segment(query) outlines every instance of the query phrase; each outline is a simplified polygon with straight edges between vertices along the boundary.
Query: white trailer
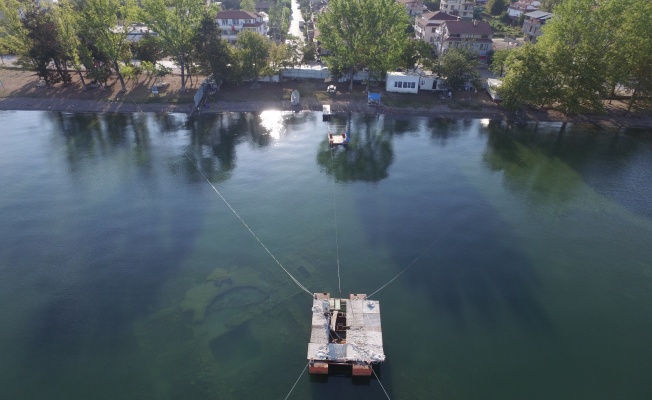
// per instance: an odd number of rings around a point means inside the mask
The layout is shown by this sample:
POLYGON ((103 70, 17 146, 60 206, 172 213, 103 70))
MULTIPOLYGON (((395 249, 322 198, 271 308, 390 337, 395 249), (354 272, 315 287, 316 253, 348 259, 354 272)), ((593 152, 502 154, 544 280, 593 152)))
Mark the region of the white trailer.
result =
POLYGON ((502 81, 498 79, 488 78, 486 81, 486 89, 489 95, 493 101, 498 102, 502 100, 499 95, 497 89, 502 85, 502 81))
POLYGON ((386 92, 407 93, 418 93, 420 82, 420 75, 414 73, 398 72, 388 72, 386 80, 386 92))
POLYGON ((419 90, 430 91, 445 91, 449 89, 448 86, 444 80, 434 75, 423 75, 420 77, 419 90))

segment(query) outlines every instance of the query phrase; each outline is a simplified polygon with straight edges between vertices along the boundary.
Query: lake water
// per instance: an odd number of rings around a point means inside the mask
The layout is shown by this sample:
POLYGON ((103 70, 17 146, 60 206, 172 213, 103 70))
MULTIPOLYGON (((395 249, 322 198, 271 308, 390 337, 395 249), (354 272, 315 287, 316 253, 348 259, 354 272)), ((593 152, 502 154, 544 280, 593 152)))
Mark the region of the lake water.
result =
POLYGON ((311 297, 292 282, 281 266, 312 292, 373 293, 402 271, 406 271, 373 297, 381 304, 386 361, 377 371, 380 381, 334 376, 318 380, 304 373, 288 399, 652 399, 652 142, 650 132, 598 130, 554 123, 512 127, 493 121, 341 115, 326 124, 319 113, 273 113, 202 116, 140 114, 111 116, 38 112, 0 112, 0 399, 285 399, 305 366, 311 319, 311 297), (349 124, 352 138, 350 148, 329 150, 326 132, 342 132, 349 124))

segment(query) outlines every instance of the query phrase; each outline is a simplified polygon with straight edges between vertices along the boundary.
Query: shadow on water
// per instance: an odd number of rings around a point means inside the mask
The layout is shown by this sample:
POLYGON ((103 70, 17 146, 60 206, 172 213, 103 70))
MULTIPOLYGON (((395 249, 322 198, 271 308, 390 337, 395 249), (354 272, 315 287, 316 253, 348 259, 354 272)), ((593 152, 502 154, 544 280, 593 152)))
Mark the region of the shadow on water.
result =
MULTIPOLYGON (((319 148, 317 152, 317 163, 323 172, 331 176, 339 183, 362 182, 376 183, 387 178, 394 156, 391 138, 383 133, 376 117, 362 114, 356 117, 352 124, 350 132, 350 143, 346 146, 331 147, 325 137, 319 144, 319 148)), ((344 119, 339 125, 346 125, 344 119)))
MULTIPOLYGON (((428 294, 434 308, 444 310, 459 329, 465 329, 467 319, 478 319, 488 326, 496 326, 497 316, 506 308, 516 321, 528 329, 550 333, 553 325, 536 296, 540 286, 532 266, 513 246, 512 229, 495 211, 490 203, 467 180, 464 174, 454 168, 446 168, 437 172, 440 176, 444 174, 448 183, 444 192, 435 184, 429 185, 416 181, 419 191, 407 188, 403 194, 400 190, 379 197, 376 193, 363 196, 357 200, 357 212, 364 219, 369 242, 379 244, 394 243, 391 247, 396 265, 404 268, 419 255, 418 249, 425 250, 433 239, 436 243, 401 279, 405 279, 411 287, 428 294), (425 237, 423 232, 431 232, 433 236, 425 237), (381 219, 384 228, 378 228, 381 219)), ((473 121, 428 120, 426 124, 431 136, 437 139, 437 144, 454 140, 473 125, 473 121)), ((520 162, 512 158, 513 148, 501 148, 511 162, 520 162)))
MULTIPOLYGON (((533 124, 515 129, 494 120, 487 129, 488 146, 483 158, 487 166, 494 171, 503 171, 505 178, 505 184, 510 190, 520 193, 530 193, 529 198, 536 202, 546 201, 562 202, 571 200, 576 196, 575 192, 581 185, 587 185, 594 190, 636 213, 643 213, 648 219, 652 219, 652 208, 640 207, 644 204, 642 199, 652 197, 652 189, 645 184, 646 174, 652 167, 648 157, 644 157, 645 148, 630 135, 637 135, 638 131, 629 129, 622 132, 610 132, 604 135, 599 128, 583 126, 546 124, 533 124)), ((642 140, 649 143, 649 139, 642 140)))
POLYGON ((432 139, 439 147, 445 147, 450 142, 460 137, 461 133, 461 129, 459 129, 459 121, 450 119, 438 118, 432 118, 427 120, 426 125, 427 128, 430 133, 432 139))
MULTIPOLYGON (((87 379, 92 388, 68 382, 82 362, 92 363, 99 367, 129 359, 132 365, 124 368, 120 380, 143 386, 142 372, 135 373, 132 368, 138 369, 138 357, 132 353, 137 347, 133 331, 133 323, 137 318, 148 314, 160 295, 160 288, 179 267, 192 251, 196 238, 201 232, 205 210, 201 206, 186 207, 183 192, 179 197, 167 198, 170 204, 160 205, 161 188, 147 186, 164 178, 151 167, 152 158, 159 156, 150 146, 149 119, 157 119, 170 129, 178 128, 179 124, 170 119, 156 115, 131 115, 61 114, 49 113, 49 117, 55 122, 55 131, 66 139, 63 148, 70 175, 81 180, 101 181, 107 177, 93 169, 95 162, 86 162, 120 151, 125 154, 107 163, 119 162, 115 169, 109 167, 106 175, 116 183, 87 194, 80 206, 80 217, 73 222, 66 236, 55 240, 69 251, 62 263, 51 267, 62 271, 52 273, 73 277, 47 289, 54 300, 47 302, 30 320, 25 333, 30 343, 29 350, 34 356, 25 358, 26 364, 15 368, 31 371, 34 384, 29 390, 33 398, 43 397, 40 390, 65 387, 70 398, 84 396, 85 390, 105 392, 109 398, 116 389, 101 373, 87 379), (170 230, 182 226, 184 234, 169 236, 170 230), (133 173, 114 175, 125 168, 133 169, 133 173), (41 360, 34 365, 31 360, 41 360), (142 175, 147 176, 143 185, 142 175)), ((134 395, 141 389, 133 389, 134 395)))

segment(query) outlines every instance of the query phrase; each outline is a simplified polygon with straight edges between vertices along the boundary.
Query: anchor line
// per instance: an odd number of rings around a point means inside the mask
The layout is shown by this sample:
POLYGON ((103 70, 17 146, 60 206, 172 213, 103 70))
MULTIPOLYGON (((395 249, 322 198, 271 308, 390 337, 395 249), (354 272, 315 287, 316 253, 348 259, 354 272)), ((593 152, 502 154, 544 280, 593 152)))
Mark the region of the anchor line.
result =
POLYGON ((400 272, 385 284, 369 295, 367 297, 369 298, 380 291, 386 287, 404 273, 410 268, 424 255, 439 241, 456 225, 453 224, 445 231, 438 237, 434 239, 432 243, 420 254, 400 272))
MULTIPOLYGON (((335 191, 336 185, 335 179, 334 177, 333 190, 333 207, 334 213, 335 231, 336 253, 337 272, 338 280, 338 286, 340 297, 342 292, 341 288, 340 267, 339 251, 338 228, 337 210, 336 203, 336 195, 335 191)), ((333 150, 333 146, 331 146, 330 151, 332 167, 334 172, 334 163, 333 150)))
POLYGON ((391 400, 391 399, 381 382, 378 376, 372 366, 372 369, 371 367, 373 373, 381 387, 386 396, 389 400, 391 400))
POLYGON ((265 245, 235 210, 226 199, 213 184, 198 166, 186 155, 189 161, 197 170, 213 189, 228 207, 258 242, 263 248, 271 257, 291 279, 297 286, 307 293, 312 297, 313 293, 311 292, 294 277, 280 262, 265 245))
POLYGON ((285 400, 287 400, 296 386, 299 381, 305 372, 309 364, 308 362, 294 384, 285 398, 285 400))

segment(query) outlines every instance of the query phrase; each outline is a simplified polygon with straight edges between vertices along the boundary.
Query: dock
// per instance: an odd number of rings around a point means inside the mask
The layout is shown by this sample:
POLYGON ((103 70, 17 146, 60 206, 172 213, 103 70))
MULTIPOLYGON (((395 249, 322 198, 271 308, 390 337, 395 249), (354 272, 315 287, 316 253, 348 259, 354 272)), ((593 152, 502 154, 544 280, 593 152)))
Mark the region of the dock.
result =
POLYGON ((349 142, 349 138, 348 133, 336 134, 329 133, 328 136, 329 143, 331 146, 340 145, 344 146, 348 144, 349 142))
POLYGON ((323 121, 329 121, 331 117, 332 113, 331 114, 331 109, 330 105, 326 104, 324 105, 323 106, 323 112, 322 110, 323 121))
POLYGON ((368 300, 366 294, 350 294, 349 299, 331 298, 329 293, 315 293, 313 296, 311 337, 308 346, 309 374, 328 374, 331 367, 350 368, 352 376, 372 376, 372 365, 385 362, 385 356, 383 348, 379 301, 368 300))

